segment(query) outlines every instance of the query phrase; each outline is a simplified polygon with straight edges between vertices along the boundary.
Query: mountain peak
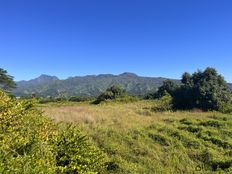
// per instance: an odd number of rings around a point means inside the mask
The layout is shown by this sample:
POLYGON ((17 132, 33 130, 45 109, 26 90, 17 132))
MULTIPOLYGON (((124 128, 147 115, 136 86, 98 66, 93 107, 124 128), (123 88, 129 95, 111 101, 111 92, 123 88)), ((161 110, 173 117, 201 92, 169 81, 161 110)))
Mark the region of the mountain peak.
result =
POLYGON ((50 81, 59 80, 59 78, 55 76, 45 75, 47 74, 42 74, 37 78, 36 78, 32 80, 46 81, 50 81))
POLYGON ((120 76, 133 77, 138 77, 138 75, 134 73, 126 72, 123 73, 118 76, 120 76))
POLYGON ((59 80, 59 78, 55 76, 45 75, 47 74, 41 74, 40 76, 31 80, 27 81, 21 81, 17 83, 24 85, 22 84, 36 85, 40 84, 47 83, 54 81, 59 80))

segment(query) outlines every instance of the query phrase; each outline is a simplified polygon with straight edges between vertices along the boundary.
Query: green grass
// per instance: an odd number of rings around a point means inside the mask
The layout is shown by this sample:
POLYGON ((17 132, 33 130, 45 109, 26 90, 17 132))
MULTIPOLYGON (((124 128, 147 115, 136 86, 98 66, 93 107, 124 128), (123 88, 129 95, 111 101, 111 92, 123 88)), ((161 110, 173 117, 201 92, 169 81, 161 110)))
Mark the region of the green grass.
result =
POLYGON ((197 173, 232 173, 232 115, 226 115, 215 112, 186 112, 182 111, 172 112, 152 112, 152 108, 157 104, 152 101, 139 101, 131 103, 110 102, 99 105, 93 105, 86 103, 65 104, 59 105, 56 104, 40 105, 45 112, 45 114, 57 121, 75 122, 79 127, 101 150, 107 154, 108 158, 108 173, 126 173, 139 174, 143 173, 148 174, 156 174, 197 173))

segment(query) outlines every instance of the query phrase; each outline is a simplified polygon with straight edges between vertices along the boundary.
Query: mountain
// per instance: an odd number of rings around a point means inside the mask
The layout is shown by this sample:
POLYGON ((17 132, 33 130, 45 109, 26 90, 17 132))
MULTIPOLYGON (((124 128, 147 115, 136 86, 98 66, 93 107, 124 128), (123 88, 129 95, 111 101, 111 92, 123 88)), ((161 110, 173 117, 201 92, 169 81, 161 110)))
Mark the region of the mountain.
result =
MULTIPOLYGON (((95 75, 81 76, 71 77, 62 81, 55 76, 42 75, 37 78, 27 81, 21 81, 17 82, 17 87, 14 91, 15 96, 23 96, 27 95, 36 94, 40 96, 96 96, 107 89, 109 87, 115 84, 122 86, 129 93, 133 95, 144 95, 150 91, 155 90, 160 86, 161 86, 164 80, 168 80, 165 78, 157 77, 142 77, 137 75, 133 73, 126 72, 119 75, 105 74, 95 75)), ((177 82, 179 80, 173 80, 177 82)))
POLYGON ((17 82, 17 85, 21 86, 26 85, 26 86, 29 85, 36 85, 48 83, 54 81, 59 80, 60 79, 55 76, 51 76, 43 74, 41 75, 37 78, 27 81, 21 81, 17 82))
MULTIPOLYGON (((57 76, 42 75, 37 78, 27 81, 21 81, 17 82, 17 87, 14 91, 15 96, 22 96, 34 94, 45 97, 48 96, 96 96, 107 89, 109 87, 115 84, 122 86, 129 94, 134 95, 143 95, 148 93, 148 92, 156 90, 160 86, 161 86, 164 80, 167 80, 167 78, 157 77, 142 77, 137 75, 133 73, 126 72, 118 75, 106 74, 95 75, 79 76, 71 77, 64 80, 60 80, 57 76)), ((180 83, 180 80, 170 79, 177 83, 180 83)), ((232 85, 230 82, 229 86, 232 90, 232 85)))

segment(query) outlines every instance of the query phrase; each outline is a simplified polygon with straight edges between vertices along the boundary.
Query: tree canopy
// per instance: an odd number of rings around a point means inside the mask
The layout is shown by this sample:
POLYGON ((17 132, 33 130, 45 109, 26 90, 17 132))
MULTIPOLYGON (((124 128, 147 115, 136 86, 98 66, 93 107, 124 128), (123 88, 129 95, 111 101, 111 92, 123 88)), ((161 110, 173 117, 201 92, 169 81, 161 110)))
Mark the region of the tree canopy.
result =
POLYGON ((114 85, 106 89, 106 91, 101 94, 97 97, 96 101, 94 101, 94 104, 98 104, 102 102, 103 101, 108 100, 112 100, 117 98, 122 97, 126 95, 126 91, 119 86, 118 85, 114 85))
POLYGON ((1 68, 0 69, 0 88, 6 91, 10 91, 15 88, 16 88, 16 84, 13 79, 13 76, 7 74, 9 73, 5 70, 1 68))
POLYGON ((168 93, 173 97, 173 107, 177 109, 186 109, 199 108, 205 110, 218 110, 222 104, 230 101, 230 92, 227 84, 223 77, 219 74, 216 69, 209 67, 202 71, 198 71, 192 74, 185 72, 182 76, 181 80, 182 84, 178 86, 172 82, 166 81, 158 90, 156 94, 157 97, 160 98, 168 93))

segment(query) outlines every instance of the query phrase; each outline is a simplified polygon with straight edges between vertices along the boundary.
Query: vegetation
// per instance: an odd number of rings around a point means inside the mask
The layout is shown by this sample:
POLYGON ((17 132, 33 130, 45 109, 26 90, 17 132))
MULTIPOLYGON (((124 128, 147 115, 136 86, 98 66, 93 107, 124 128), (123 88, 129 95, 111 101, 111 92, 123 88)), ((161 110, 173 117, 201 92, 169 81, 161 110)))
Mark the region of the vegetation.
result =
MULTIPOLYGON (((93 142, 103 151, 107 154, 108 158, 107 169, 106 173, 128 174, 153 173, 160 173, 164 174, 177 173, 204 173, 208 174, 231 173, 232 169, 232 115, 215 112, 185 111, 178 111, 174 112, 170 111, 158 112, 154 112, 153 108, 160 107, 160 100, 142 100, 131 103, 120 103, 110 102, 103 105, 93 105, 85 103, 77 103, 71 106, 49 105, 42 106, 46 114, 56 121, 74 122, 80 126, 81 131, 90 136, 93 142)), ((168 101, 166 96, 164 102, 168 101)))
POLYGON ((184 73, 181 80, 182 84, 178 86, 171 81, 165 81, 164 83, 153 96, 156 98, 160 98, 168 94, 172 96, 173 108, 178 109, 188 109, 199 108, 203 110, 220 110, 229 112, 230 108, 231 100, 231 93, 226 82, 222 76, 218 74, 216 70, 212 68, 206 68, 203 72, 199 71, 192 74, 184 73))
POLYGON ((159 78, 141 77, 131 73, 124 73, 119 75, 113 75, 107 74, 103 75, 91 76, 92 75, 81 77, 74 77, 63 80, 60 80, 56 77, 43 75, 35 79, 28 81, 23 81, 17 82, 17 89, 14 90, 14 94, 17 96, 21 96, 30 95, 34 93, 41 97, 45 97, 49 96, 54 97, 61 97, 61 95, 65 95, 66 97, 77 96, 88 96, 95 97, 99 95, 111 86, 116 85, 120 85, 124 89, 131 95, 144 95, 152 89, 156 90, 162 84, 165 79, 163 78, 159 78))
POLYGON ((98 96, 96 100, 92 103, 97 104, 98 104, 104 101, 109 100, 115 100, 119 98, 125 98, 127 96, 126 91, 119 86, 115 85, 113 85, 104 92, 98 96))
POLYGON ((16 84, 13 80, 13 76, 8 75, 7 71, 1 68, 0 69, 0 89, 2 89, 6 91, 10 91, 15 88, 16 88, 16 84))
POLYGON ((32 106, 34 105, 33 101, 27 100, 20 100, 12 99, 2 91, 0 91, 0 173, 76 173, 98 173, 104 170, 105 166, 104 157, 103 153, 100 151, 87 140, 74 125, 62 124, 53 123, 49 118, 43 116, 41 111, 32 106))
POLYGON ((162 98, 158 99, 154 102, 155 104, 153 108, 151 109, 156 112, 172 111, 172 106, 173 108, 172 103, 172 98, 171 96, 167 94, 168 95, 163 96, 162 98))
MULTIPOLYGON (((42 98, 37 94, 29 95, 25 98, 17 99, 0 90, 0 173, 70 173, 77 174, 86 173, 90 174, 99 173, 105 174, 112 173, 122 174, 149 173, 209 173, 232 173, 232 107, 231 92, 222 76, 213 68, 208 68, 203 71, 199 71, 192 74, 184 73, 180 85, 169 80, 163 82, 162 86, 154 93, 149 94, 146 98, 156 100, 141 100, 137 97, 130 96, 122 87, 115 85, 108 88, 95 99, 94 104, 105 103, 100 105, 92 105, 93 97, 82 97, 76 96, 68 97, 64 91, 59 91, 58 96, 42 98), (48 117, 44 117, 44 112, 48 117), (89 139, 84 134, 88 135, 89 139)), ((13 78, 2 71, 10 79, 6 80, 5 76, 1 76, 0 81, 5 89, 13 88, 13 78)), ((44 75, 43 80, 45 84, 51 78, 44 75)), ((58 82, 57 77, 52 77, 54 83, 58 82)), ((38 85, 40 80, 35 80, 38 85)))
MULTIPOLYGON (((39 102, 41 104, 49 103, 54 102, 83 102, 88 101, 86 102, 91 101, 95 99, 92 97, 85 97, 73 96, 68 98, 56 97, 35 97, 39 102)), ((35 98, 33 97, 25 97, 28 98, 35 98)))

